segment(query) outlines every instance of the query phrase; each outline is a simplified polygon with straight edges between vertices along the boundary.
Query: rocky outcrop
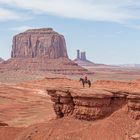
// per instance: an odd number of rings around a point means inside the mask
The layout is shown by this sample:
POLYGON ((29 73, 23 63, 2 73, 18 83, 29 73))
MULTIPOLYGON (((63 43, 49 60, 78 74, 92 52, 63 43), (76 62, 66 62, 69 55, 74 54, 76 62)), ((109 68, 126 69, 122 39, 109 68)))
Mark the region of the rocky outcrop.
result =
POLYGON ((131 117, 136 120, 140 120, 140 97, 139 97, 135 95, 134 95, 130 97, 129 98, 127 106, 128 104, 128 111, 131 117))
MULTIPOLYGON (((53 84, 54 87, 47 88, 47 92, 51 97, 51 99, 54 103, 54 109, 58 119, 52 120, 47 123, 36 124, 31 126, 26 129, 16 137, 16 140, 25 140, 29 139, 34 140, 40 140, 40 138, 43 140, 57 140, 55 139, 62 140, 94 140, 139 140, 140 136, 140 120, 139 116, 140 108, 140 92, 129 92, 126 90, 122 90, 110 88, 96 88, 94 85, 94 88, 86 88, 84 89, 78 88, 78 82, 77 86, 70 87, 74 81, 69 81, 69 86, 65 85, 66 86, 58 86, 55 84, 53 84), (87 119, 89 121, 83 121, 87 119), (99 121, 92 121, 97 120, 99 121)), ((119 85, 124 85, 124 82, 119 85)))
MULTIPOLYGON (((30 113, 41 112, 36 116, 31 118, 41 122, 19 130, 19 127, 17 130, 12 128, 6 127, 0 129, 0 138, 3 140, 5 139, 3 137, 6 131, 7 140, 11 139, 18 140, 70 140, 129 140, 139 140, 140 136, 140 121, 139 117, 140 107, 139 109, 140 99, 140 80, 137 82, 134 81, 130 82, 103 81, 99 81, 92 84, 91 88, 86 87, 82 88, 81 84, 78 81, 65 78, 66 77, 46 77, 45 79, 21 84, 16 88, 16 85, 9 90, 5 91, 2 97, 7 96, 10 98, 9 93, 10 94, 13 94, 12 98, 16 96, 15 91, 19 93, 17 95, 23 97, 18 102, 26 105, 17 105, 17 96, 15 102, 16 102, 15 107, 17 107, 16 112, 22 111, 20 114, 24 116, 22 119, 18 119, 16 120, 26 123, 30 123, 33 121, 28 121, 24 117, 30 113), (41 109, 49 109, 48 103, 52 103, 47 95, 47 100, 44 95, 39 99, 32 94, 39 94, 46 95, 46 88, 51 99, 54 103, 54 108, 57 115, 60 119, 56 119, 52 118, 49 122, 47 121, 41 121, 44 116, 47 120, 49 116, 50 118, 51 112, 47 111, 45 116, 44 111, 40 111, 40 104, 43 108, 41 109), (38 92, 30 94, 31 90, 37 90, 38 92), (20 95, 21 90, 26 95, 22 96, 20 95), (27 110, 28 113, 23 112, 23 109, 27 110), (8 133, 12 132, 13 137, 8 133), (35 117, 39 116, 39 120, 35 117), (44 94, 42 94, 41 90, 42 89, 44 94), (28 97, 32 95, 32 98, 28 97), (4 94, 8 92, 9 94, 4 94), (48 104, 43 104, 46 102, 48 104), (31 107, 29 111, 29 106, 31 107), (34 106, 37 105, 37 108, 34 106), (18 108, 23 107, 20 109, 18 108), (90 121, 83 121, 88 120, 90 121)), ((11 103, 10 108, 13 102, 9 102, 11 103)), ((7 86, 9 87, 9 85, 4 85, 7 86)), ((14 106, 11 107, 14 108, 14 106)))
POLYGON ((42 71, 49 72, 57 74, 85 74, 83 73, 89 74, 93 74, 90 72, 88 72, 88 70, 83 68, 79 66, 68 58, 67 50, 65 41, 64 36, 59 34, 56 32, 51 28, 44 28, 40 29, 36 29, 28 30, 13 37, 13 43, 11 55, 12 58, 0 64, 0 71, 5 72, 3 71, 10 70, 17 70, 38 71, 42 71))
POLYGON ((63 88, 49 88, 51 89, 47 89, 48 93, 51 97, 51 99, 54 103, 54 109, 56 114, 58 118, 66 116, 72 116, 79 119, 87 120, 91 120, 100 119, 106 117, 114 112, 114 111, 126 106, 126 112, 134 119, 139 120, 140 118, 140 96, 139 92, 129 93, 125 91, 119 91, 107 89, 97 89, 91 90, 66 88, 62 89, 63 88))
POLYGON ((53 30, 52 28, 43 28, 41 29, 36 29, 28 30, 15 36, 14 35, 13 42, 11 56, 13 58, 25 58, 29 57, 30 58, 41 57, 45 57, 49 58, 54 59, 62 57, 64 57, 68 58, 66 46, 65 39, 63 35, 61 35, 54 31, 53 30))

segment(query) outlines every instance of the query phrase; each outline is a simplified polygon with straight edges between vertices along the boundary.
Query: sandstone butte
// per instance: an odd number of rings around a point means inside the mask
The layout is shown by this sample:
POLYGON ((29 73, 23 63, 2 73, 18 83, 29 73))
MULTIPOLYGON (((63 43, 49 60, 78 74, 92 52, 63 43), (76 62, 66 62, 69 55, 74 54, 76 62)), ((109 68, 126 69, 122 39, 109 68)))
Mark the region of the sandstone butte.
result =
MULTIPOLYGON (((8 134, 13 136, 14 140, 139 140, 140 138, 140 80, 137 80, 128 82, 106 81, 98 81, 92 84, 92 88, 82 88, 80 83, 77 81, 64 78, 46 78, 46 79, 38 81, 17 85, 22 87, 31 88, 44 87, 46 90, 46 94, 50 95, 50 100, 54 103, 53 108, 56 115, 56 119, 53 119, 48 122, 41 123, 32 125, 23 130, 23 128, 19 128, 18 130, 13 129, 14 135, 8 134)), ((6 133, 10 132, 9 127, 3 127, 0 129, 7 129, 6 133)), ((0 137, 5 132, 0 131, 0 137)))
POLYGON ((68 56, 66 44, 64 36, 56 32, 51 28, 43 28, 39 29, 36 29, 28 30, 13 37, 13 42, 11 54, 11 58, 0 65, 0 69, 1 71, 8 70, 18 70, 43 71, 55 73, 60 74, 74 74, 89 73, 87 70, 77 65, 77 64, 70 60, 68 56))
POLYGON ((25 32, 19 34, 15 36, 14 35, 13 42, 11 56, 13 58, 27 58, 46 57, 50 59, 56 59, 62 57, 68 58, 67 50, 65 40, 63 35, 61 35, 54 31, 53 30, 52 28, 41 28, 43 29, 38 29, 28 30, 25 32))

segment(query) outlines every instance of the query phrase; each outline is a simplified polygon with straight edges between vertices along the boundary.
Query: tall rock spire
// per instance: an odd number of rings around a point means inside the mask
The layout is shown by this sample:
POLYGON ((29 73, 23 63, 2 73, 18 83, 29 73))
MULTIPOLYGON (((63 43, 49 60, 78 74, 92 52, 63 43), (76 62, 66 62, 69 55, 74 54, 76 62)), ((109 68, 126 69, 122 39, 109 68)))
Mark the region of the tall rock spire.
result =
POLYGON ((80 59, 80 50, 77 50, 77 59, 80 59))
POLYGON ((86 59, 86 52, 81 52, 81 60, 85 61, 86 59))

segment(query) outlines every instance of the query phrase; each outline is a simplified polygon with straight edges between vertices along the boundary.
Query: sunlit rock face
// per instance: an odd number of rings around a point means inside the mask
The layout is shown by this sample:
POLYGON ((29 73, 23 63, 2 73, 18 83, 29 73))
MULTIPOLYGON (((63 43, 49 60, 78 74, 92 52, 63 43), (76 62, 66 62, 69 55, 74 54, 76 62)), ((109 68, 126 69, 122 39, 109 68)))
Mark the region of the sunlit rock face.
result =
POLYGON ((40 57, 44 57, 52 59, 56 59, 62 57, 68 58, 66 46, 65 40, 64 36, 52 30, 54 29, 50 28, 43 28, 41 29, 34 29, 28 30, 15 36, 14 35, 13 42, 11 56, 13 58, 23 58, 27 57, 32 58, 40 57))

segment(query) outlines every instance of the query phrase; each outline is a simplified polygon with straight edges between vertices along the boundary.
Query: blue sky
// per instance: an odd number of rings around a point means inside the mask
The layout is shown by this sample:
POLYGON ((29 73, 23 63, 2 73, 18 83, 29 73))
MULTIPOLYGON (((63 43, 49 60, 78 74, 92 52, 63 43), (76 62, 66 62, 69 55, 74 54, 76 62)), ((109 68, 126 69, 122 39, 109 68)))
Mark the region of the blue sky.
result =
POLYGON ((75 58, 77 49, 87 52, 87 57, 94 62, 98 63, 113 64, 140 63, 140 1, 136 0, 77 0, 0 0, 0 57, 6 59, 10 58, 10 53, 12 45, 12 39, 14 35, 24 31, 30 28, 38 28, 51 27, 58 32, 64 35, 66 40, 68 52, 71 59, 75 58))

